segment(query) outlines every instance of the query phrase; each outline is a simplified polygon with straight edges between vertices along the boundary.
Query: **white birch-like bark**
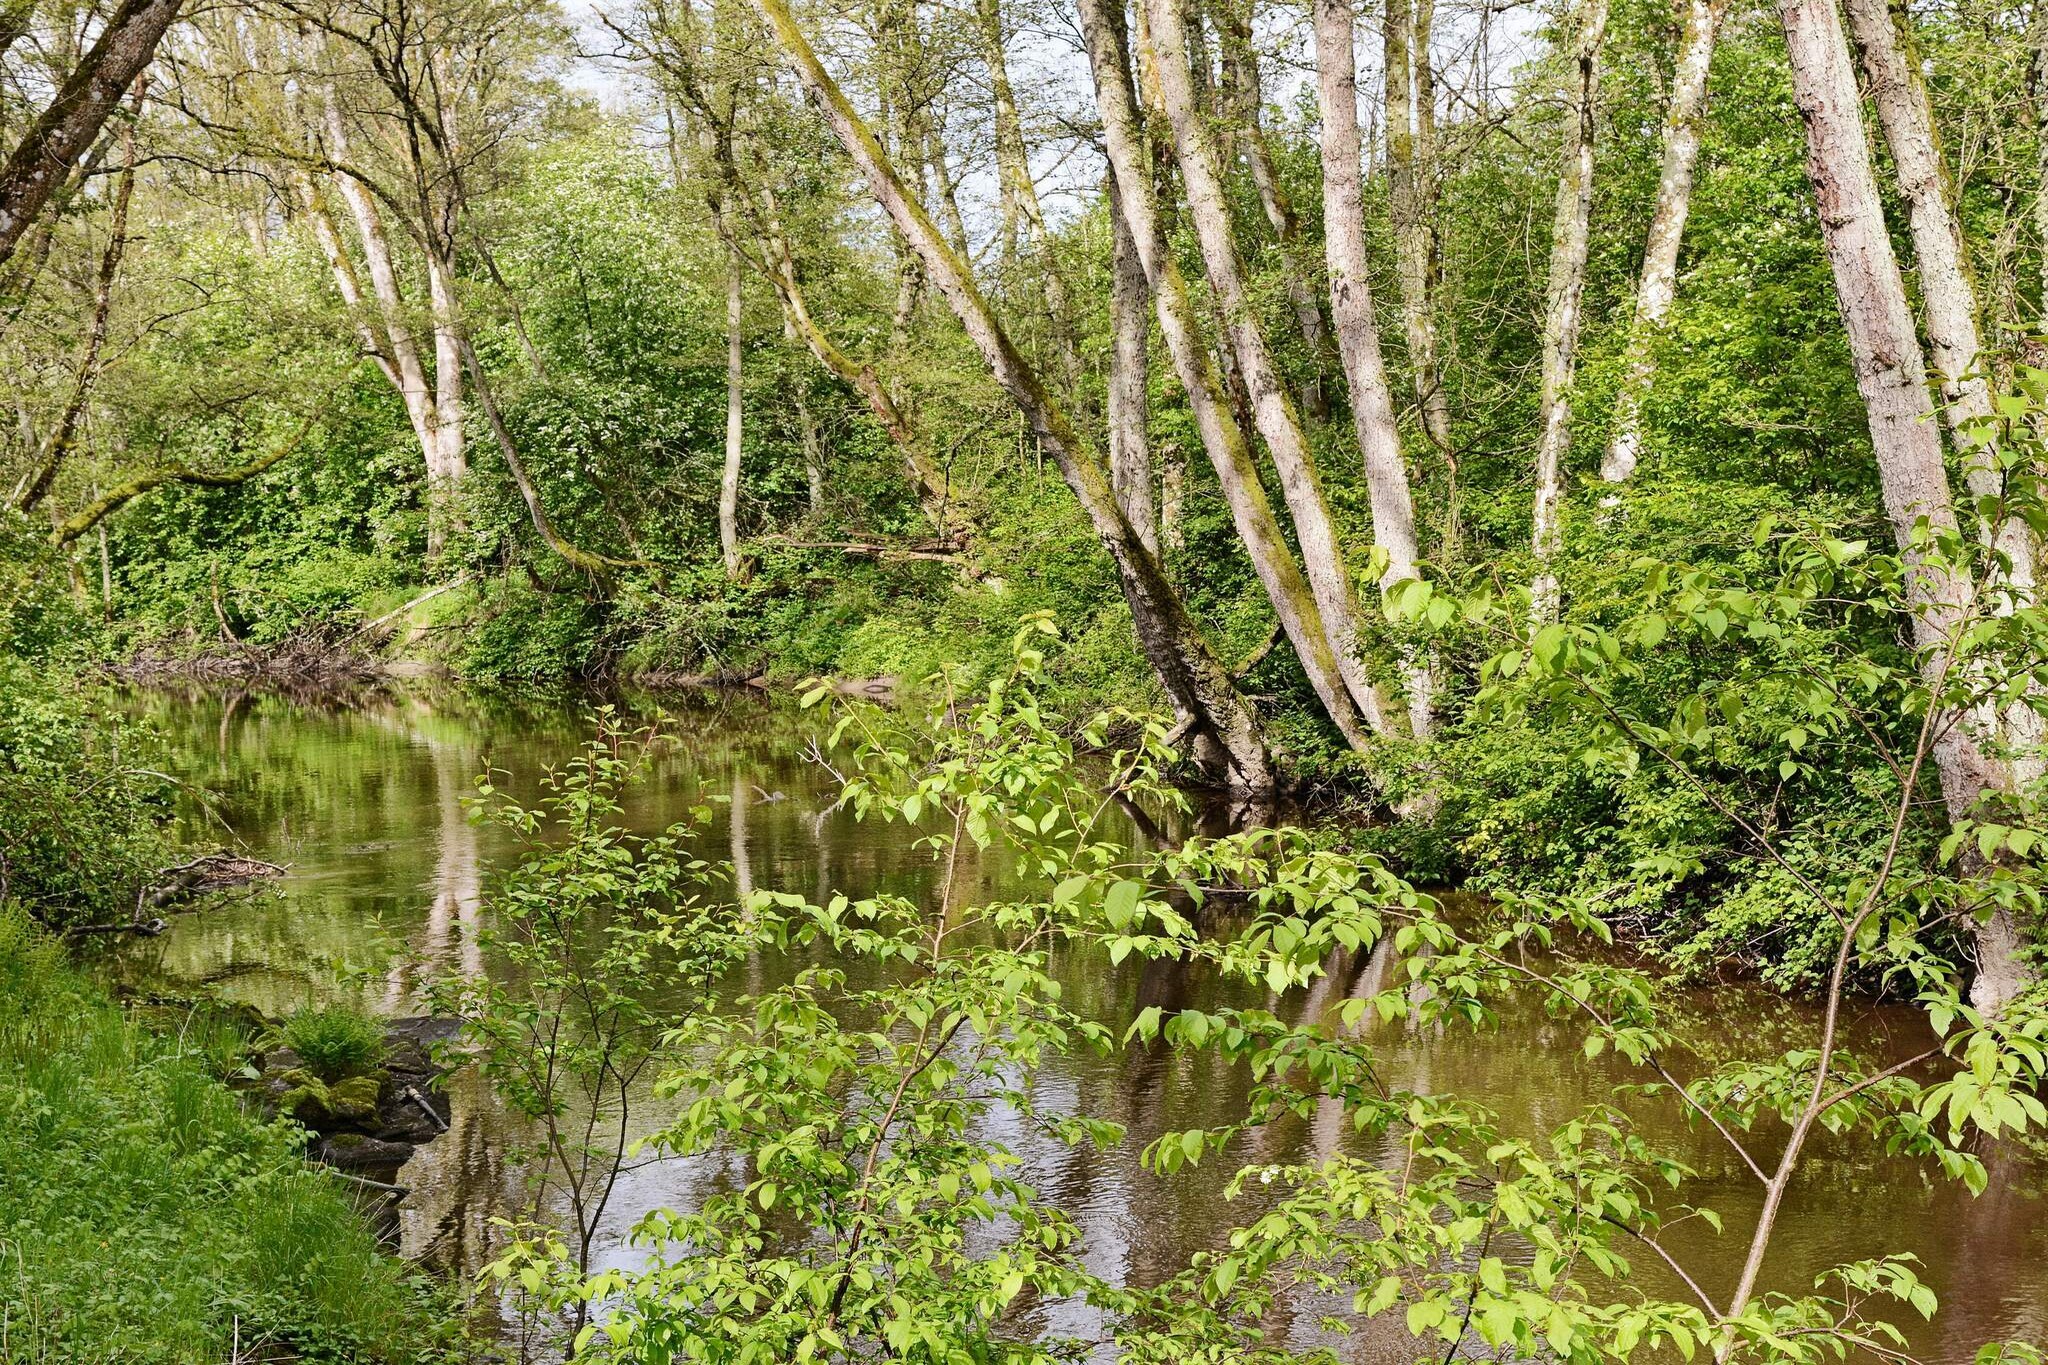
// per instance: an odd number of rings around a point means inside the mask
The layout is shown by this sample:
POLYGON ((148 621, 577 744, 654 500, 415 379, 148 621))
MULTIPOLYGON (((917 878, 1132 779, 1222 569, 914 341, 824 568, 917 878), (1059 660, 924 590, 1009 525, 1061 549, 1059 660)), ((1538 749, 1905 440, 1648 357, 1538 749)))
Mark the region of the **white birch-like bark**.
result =
POLYGON ((434 405, 438 454, 432 471, 444 496, 451 495, 467 473, 463 413, 464 367, 460 325, 452 266, 431 251, 427 255, 427 269, 435 344, 434 405))
POLYGON ((1436 297, 1440 271, 1435 192, 1434 73, 1430 49, 1434 0, 1386 0, 1382 27, 1389 197, 1409 368, 1425 431, 1441 453, 1452 450, 1451 415, 1441 367, 1436 316, 1436 297))
POLYGON ((1563 463, 1569 448, 1572 386, 1581 324, 1589 243, 1594 161, 1595 106, 1601 49, 1608 15, 1608 0, 1580 0, 1575 26, 1571 104, 1573 122, 1556 198, 1543 335, 1539 442, 1532 521, 1532 547, 1538 567, 1532 585, 1531 620, 1539 625, 1556 619, 1559 588, 1553 565, 1562 537, 1563 463))
MULTIPOLYGON (((1419 558, 1412 495, 1403 456, 1374 313, 1363 234, 1362 147, 1358 123, 1353 11, 1350 0, 1314 0, 1314 20, 1319 102, 1323 131, 1324 240, 1334 322, 1368 489, 1375 541, 1386 554, 1387 565, 1379 586, 1383 592, 1401 581, 1419 577, 1419 558)), ((1433 685, 1427 661, 1413 658, 1403 668, 1411 730, 1417 738, 1427 738, 1433 723, 1433 685)))
POLYGON ((1665 325, 1675 298, 1677 266, 1693 188, 1708 97, 1711 59, 1728 0, 1686 0, 1685 22, 1663 126, 1660 178, 1646 237, 1621 388, 1617 396, 1611 434, 1600 476, 1610 484, 1628 481, 1640 461, 1642 441, 1641 418, 1643 400, 1654 382, 1656 337, 1665 325))
POLYGON ((1185 18, 1179 0, 1146 0, 1152 9, 1152 32, 1157 51, 1161 88, 1192 222, 1210 283, 1223 315, 1229 342, 1248 386, 1254 419, 1274 462, 1299 543, 1302 565, 1340 676, 1356 708, 1372 731, 1386 733, 1386 719, 1358 652, 1355 597, 1318 474, 1297 414, 1273 359, 1245 281, 1213 139, 1196 100, 1183 35, 1185 18))
MULTIPOLYGON (((1366 728, 1342 676, 1317 599, 1288 546, 1264 490, 1242 428, 1233 416, 1217 367, 1210 361, 1187 285, 1168 246, 1155 195, 1152 164, 1142 133, 1130 76, 1119 0, 1081 0, 1079 8, 1103 124, 1105 145, 1123 211, 1152 292, 1163 339, 1186 393, 1199 435, 1231 511, 1235 527, 1279 621, 1328 717, 1354 748, 1366 743, 1366 728)), ((1165 529, 1170 540, 1179 534, 1181 483, 1176 477, 1167 484, 1165 529)))
POLYGON ((1110 316, 1112 338, 1106 387, 1109 456, 1113 482, 1120 505, 1154 555, 1160 550, 1159 521, 1153 489, 1153 467, 1147 429, 1148 405, 1150 292, 1142 260, 1112 175, 1108 180, 1112 241, 1110 316))
POLYGON ((1933 116, 1924 85, 1910 65, 1887 0, 1844 0, 1849 33, 1858 52, 1906 208, 1919 280, 1930 364, 1939 385, 1949 425, 1956 427, 1992 414, 1988 385, 1978 366, 1982 349, 1975 290, 1966 264, 1960 227, 1952 207, 1936 139, 1933 116))
POLYGON ((1231 90, 1237 101, 1237 134, 1243 138, 1246 163, 1280 257, 1283 285, 1312 369, 1301 388, 1301 406, 1317 421, 1327 420, 1329 408, 1323 381, 1327 329, 1302 242, 1298 214, 1280 179, 1263 125, 1264 102, 1259 57, 1252 38, 1250 16, 1237 8, 1238 0, 1225 0, 1214 8, 1226 67, 1232 74, 1231 90))
MULTIPOLYGON (((1899 192, 1906 203, 1919 280, 1922 320, 1946 420, 1956 437, 1966 488, 1973 498, 1996 498, 2003 492, 2004 477, 1983 441, 1971 437, 1971 427, 1988 422, 1994 414, 1979 325, 1979 304, 1941 155, 1931 102, 1899 29, 1905 18, 1893 14, 1885 0, 1844 0, 1848 29, 1868 82, 1868 92, 1891 155, 1899 192)), ((2008 517, 1985 529, 1993 548, 2004 557, 2007 572, 1998 577, 2011 605, 2031 599, 2037 571, 2033 531, 2019 517, 2008 517)), ((2015 747, 2014 778, 2028 782, 2041 775, 2041 721, 2029 706, 2016 703, 2001 716, 2002 739, 2015 747)))
MULTIPOLYGON (((1792 67, 1793 93, 1804 123, 1820 224, 1861 394, 1866 407, 1886 510, 1901 548, 1906 550, 1922 517, 1940 531, 1957 527, 1925 366, 1903 280, 1885 223, 1853 66, 1834 0, 1778 0, 1792 67)), ((1984 718, 1970 715, 1943 726, 1933 752, 1945 807, 1954 820, 1973 816, 1987 794, 2007 788, 2011 776, 1983 745, 1984 718)), ((1915 638, 1932 686, 1940 688, 1943 653, 1968 610, 1971 585, 1950 568, 1922 562, 1908 580, 1915 611, 1915 638)), ((2025 985, 2030 975, 2015 953, 2021 938, 2011 917, 2002 910, 1974 931, 1980 968, 1970 994, 1980 1009, 1996 1010, 2025 985)))
POLYGON ((725 439, 718 506, 718 524, 724 568, 728 578, 738 578, 741 568, 737 518, 743 444, 743 313, 742 262, 736 249, 727 249, 726 323, 727 341, 725 439))
POLYGON ((1253 800, 1270 799, 1276 778, 1257 718, 1232 683, 1227 668, 1202 637, 1187 609, 1117 502, 1107 471, 997 320, 963 261, 953 252, 823 64, 797 24, 786 0, 755 0, 833 132, 867 182, 871 192, 943 296, 996 379, 1022 413, 1040 445, 1053 458, 1116 567, 1142 649, 1178 713, 1191 724, 1199 760, 1240 795, 1253 800))

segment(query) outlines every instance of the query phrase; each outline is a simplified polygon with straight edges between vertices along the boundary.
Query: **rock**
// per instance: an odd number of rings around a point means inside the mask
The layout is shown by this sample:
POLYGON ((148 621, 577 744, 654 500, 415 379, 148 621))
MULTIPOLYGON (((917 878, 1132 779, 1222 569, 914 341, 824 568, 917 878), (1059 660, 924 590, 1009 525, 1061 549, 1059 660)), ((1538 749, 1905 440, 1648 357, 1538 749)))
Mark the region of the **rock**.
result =
POLYGON ((410 1157, 415 1146, 437 1138, 448 1129, 452 1116, 448 1098, 434 1088, 447 1069, 434 1054, 460 1034, 458 1019, 415 1017, 388 1021, 384 1063, 377 1071, 323 1083, 289 1047, 263 1053, 254 1089, 269 1110, 291 1114, 316 1135, 308 1150, 309 1159, 350 1170, 394 1169, 410 1157))
POLYGON ((308 1148, 308 1156, 315 1161, 349 1171, 383 1170, 394 1171, 411 1158, 416 1143, 387 1140, 358 1133, 346 1132, 325 1136, 308 1148))

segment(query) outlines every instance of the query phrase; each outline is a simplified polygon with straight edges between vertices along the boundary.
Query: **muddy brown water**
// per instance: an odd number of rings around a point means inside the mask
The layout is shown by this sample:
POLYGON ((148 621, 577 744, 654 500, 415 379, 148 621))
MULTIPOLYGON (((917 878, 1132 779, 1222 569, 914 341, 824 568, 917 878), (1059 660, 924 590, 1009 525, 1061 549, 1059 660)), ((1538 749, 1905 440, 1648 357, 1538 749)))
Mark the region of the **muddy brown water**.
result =
MULTIPOLYGON (((475 936, 504 844, 466 818, 463 801, 486 766, 515 797, 532 798, 537 774, 569 757, 588 732, 591 698, 513 699, 425 685, 318 702, 263 695, 134 693, 128 706, 162 732, 177 774, 214 794, 184 811, 185 833, 291 866, 274 890, 176 919, 168 934, 130 948, 122 970, 177 991, 208 992, 279 1015, 308 1002, 350 997, 389 1015, 416 1012, 431 976, 491 970, 475 936)), ((1793 1187, 1765 1272, 1772 1287, 1796 1291, 1825 1267, 1901 1250, 1917 1255, 1942 1304, 1933 1323, 1904 1322, 1915 1354, 1928 1361, 1965 1362, 1986 1340, 2048 1340, 2048 1160, 2008 1149, 1990 1157, 1991 1188, 1976 1199, 1929 1167, 1825 1142, 1793 1187)), ((1228 1202, 1222 1189, 1238 1164, 1297 1161, 1347 1141, 1336 1114, 1270 1128, 1257 1143, 1164 1178, 1141 1169, 1137 1153, 1160 1132, 1229 1121, 1242 1111, 1246 1077, 1205 1057, 1133 1052, 1053 1058, 1037 1085, 1072 1109, 1126 1124, 1128 1140, 1107 1152, 1059 1148, 991 1115, 990 1134, 1017 1150, 1044 1196, 1078 1220, 1093 1270, 1133 1284, 1160 1281, 1253 1216, 1259 1192, 1228 1202)), ((720 796, 702 853, 734 864, 750 886, 815 894, 928 890, 935 874, 902 827, 859 823, 832 807, 832 778, 804 757, 814 722, 783 701, 747 692, 616 698, 633 711, 665 710, 672 742, 628 802, 628 824, 655 830, 720 796)), ((1390 1084, 1457 1094, 1492 1106, 1510 1131, 1542 1133, 1636 1076, 1610 1057, 1587 1061, 1573 1029, 1532 1008, 1510 1010, 1486 1033, 1384 1026, 1375 1037, 1390 1084)), ((513 1216, 528 1202, 520 1123, 469 1076, 455 1078, 453 1131, 420 1151, 399 1177, 413 1191, 399 1212, 402 1253, 454 1275, 474 1271, 490 1253, 493 1218, 513 1216)), ((1638 1122, 1704 1173, 1682 1197, 1721 1212, 1729 1232, 1717 1237, 1698 1219, 1674 1229, 1669 1239, 1716 1298, 1735 1280, 1759 1194, 1754 1182, 1672 1110, 1638 1106, 1638 1122)), ((1057 963, 1071 1004, 1118 1027, 1147 1004, 1178 1008, 1269 1003, 1195 972, 1132 960, 1111 971, 1094 957, 1057 963)), ((1711 986, 1685 999, 1704 1052, 1792 1048, 1813 1037, 1815 1012, 1756 987, 1711 986)), ((640 1256, 624 1234, 649 1209, 682 1208, 746 1178, 735 1162, 715 1156, 641 1164, 622 1178, 599 1259, 629 1265, 640 1256)), ((1280 1315, 1272 1330, 1293 1345, 1332 1344, 1343 1358, 1381 1365, 1427 1353, 1393 1320, 1332 1340, 1316 1324, 1329 1305, 1302 1300, 1280 1315)), ((1925 1036, 1913 1011, 1862 1003, 1850 1019, 1850 1044, 1876 1057, 1908 1056, 1925 1036)), ((1326 986, 1271 1003, 1283 1015, 1321 1008, 1339 993, 1376 991, 1381 962, 1337 961, 1326 986)), ((1087 1309, 1054 1304, 1030 1310, 1046 1330, 1092 1334, 1087 1309)), ((1681 1289, 1644 1252, 1633 1257, 1642 1290, 1677 1297, 1681 1289)), ((975 873, 989 892, 1015 883, 993 862, 975 873)))

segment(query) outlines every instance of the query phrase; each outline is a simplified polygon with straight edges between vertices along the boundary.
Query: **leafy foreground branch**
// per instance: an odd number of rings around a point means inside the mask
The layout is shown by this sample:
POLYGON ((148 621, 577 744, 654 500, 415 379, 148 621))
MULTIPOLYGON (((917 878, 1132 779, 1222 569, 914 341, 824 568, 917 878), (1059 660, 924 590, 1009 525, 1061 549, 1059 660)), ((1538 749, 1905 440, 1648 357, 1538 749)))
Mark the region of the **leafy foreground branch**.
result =
MULTIPOLYGON (((1727 1054, 1688 1035, 1659 978, 1615 959, 1601 905, 1589 899, 1503 900, 1476 918, 1454 917, 1375 859, 1332 851, 1298 829, 1263 829, 1142 853, 1109 836, 1118 803, 1172 803, 1164 722, 1111 712, 1071 730, 1038 701, 1049 622, 1034 618, 1016 636, 1014 670, 971 697, 940 677, 941 706, 923 723, 846 702, 823 753, 844 769, 842 804, 861 819, 912 824, 936 868, 932 901, 758 893, 727 918, 755 947, 805 963, 785 985, 715 1002, 708 988, 661 1042, 666 1121, 644 1153, 715 1154, 745 1176, 693 1209, 655 1212, 636 1228, 644 1268, 588 1274, 561 1236, 537 1230, 490 1271, 530 1310, 571 1315, 578 1358, 643 1361, 1283 1361, 1338 1358, 1275 1344, 1275 1310, 1313 1302, 1335 1332, 1395 1314, 1428 1356, 1474 1350, 1593 1363, 1658 1349, 1723 1361, 1912 1360, 1899 1318, 1937 1310, 1908 1246, 1762 1279, 1782 1197, 1821 1128, 1983 1189, 1983 1148, 2041 1128, 2048 1010, 2031 994, 1988 1016, 1965 1004, 1950 957, 1956 920, 1988 904, 2032 904, 2035 842, 2005 829, 1998 860, 1901 859, 1920 813, 1917 777, 1955 698, 1928 694, 1928 676, 1988 685, 1989 657, 1962 650, 1936 670, 1911 657, 1878 676, 1914 718, 1885 807, 1892 824, 1868 866, 1816 890, 1838 930, 1818 1037, 1791 1050, 1690 1071, 1682 1058, 1727 1054), (1157 1048, 1220 1055, 1250 1078, 1248 1102, 1233 1123, 1162 1135, 1143 1154, 1155 1174, 1245 1151, 1266 1125, 1337 1113, 1352 1136, 1299 1163, 1243 1166, 1231 1192, 1260 1191, 1245 1222, 1163 1284, 1121 1284, 1090 1269, 1079 1224, 1038 1192, 1014 1145, 1022 1131, 1076 1147, 1124 1142, 1121 1126, 1074 1111, 1043 1078, 1061 1054, 1157 1048), (1476 1101, 1393 1085, 1368 1026, 1397 1019, 1484 1031, 1505 1007, 1531 995, 1591 1056, 1612 1051, 1638 1074, 1547 1132, 1517 1132, 1476 1101), (1173 963, 1278 994, 1315 985, 1341 953, 1381 954, 1385 987, 1289 1022, 1268 1008, 1144 1010, 1121 1032, 1064 1001, 1051 960, 1173 963), (1645 1134, 1668 1106, 1684 1110, 1764 1192, 1725 1232, 1749 1248, 1736 1283, 1721 1282, 1664 1241, 1675 1222, 1723 1218, 1686 1200, 1696 1173, 1645 1134), (1882 1068, 1845 1048, 1836 1025, 1851 983, 1867 979, 1915 994, 1931 1024, 1923 1054, 1882 1068), (970 903, 975 866, 1002 857, 1042 890, 1022 900, 970 903), (1055 1303, 1087 1307, 1102 1336, 1062 1340, 1039 1325, 1055 1303)), ((1493 664, 1491 706, 1576 706, 1608 718, 1608 743, 1684 771, 1737 813, 1725 776, 1701 755, 1695 698, 1659 725, 1617 709, 1605 680, 1672 635, 1729 631, 1727 595, 1681 575, 1663 624, 1580 638, 1553 628, 1493 664)), ((1848 595, 1872 612, 1906 600, 1897 563, 1864 562, 1857 547, 1790 537, 1780 590, 1749 594, 1753 670, 1798 664, 1799 621, 1848 595)), ((1988 1345, 1979 1359, 2039 1362, 2037 1347, 1988 1345)), ((629 915, 607 925, 608 954, 630 943, 629 915)), ((614 831, 570 830, 603 846, 614 831)), ((1831 733, 1859 734, 1845 712, 1831 733)))

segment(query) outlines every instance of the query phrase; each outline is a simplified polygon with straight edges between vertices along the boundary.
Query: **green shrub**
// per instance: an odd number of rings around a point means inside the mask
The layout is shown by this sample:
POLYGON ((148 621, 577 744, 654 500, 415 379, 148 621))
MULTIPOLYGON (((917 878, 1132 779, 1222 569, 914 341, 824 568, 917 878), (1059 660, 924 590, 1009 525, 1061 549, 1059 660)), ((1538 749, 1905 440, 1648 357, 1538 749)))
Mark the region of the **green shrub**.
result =
POLYGON ((343 1005, 297 1011, 286 1023, 282 1033, 284 1044, 300 1057, 308 1073, 329 1086, 372 1071, 381 1063, 385 1051, 384 1030, 378 1021, 363 1013, 343 1005))

